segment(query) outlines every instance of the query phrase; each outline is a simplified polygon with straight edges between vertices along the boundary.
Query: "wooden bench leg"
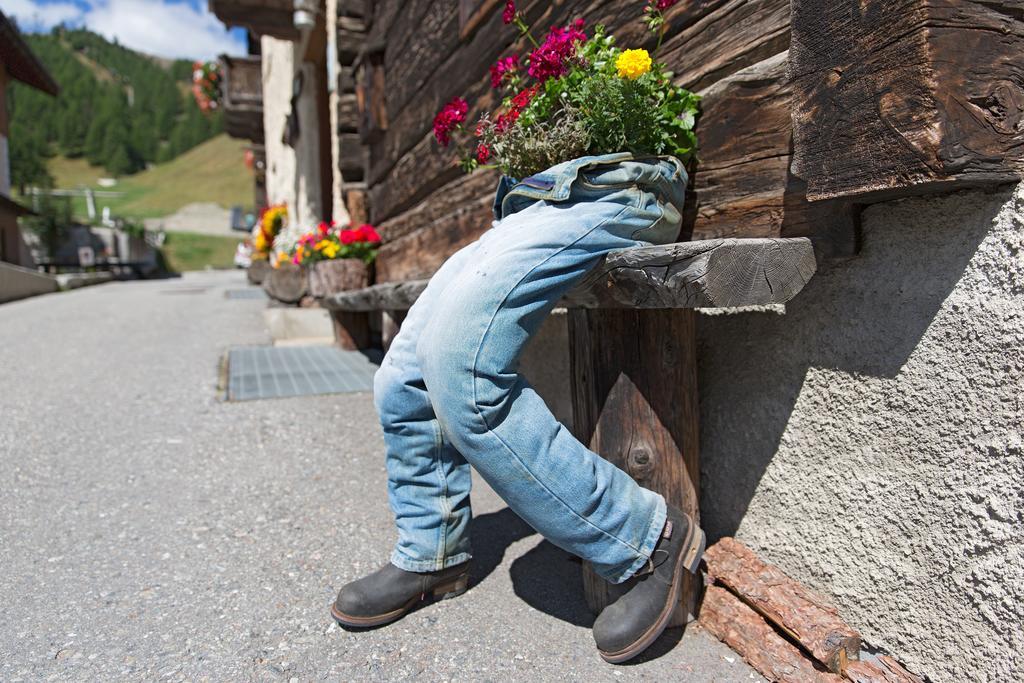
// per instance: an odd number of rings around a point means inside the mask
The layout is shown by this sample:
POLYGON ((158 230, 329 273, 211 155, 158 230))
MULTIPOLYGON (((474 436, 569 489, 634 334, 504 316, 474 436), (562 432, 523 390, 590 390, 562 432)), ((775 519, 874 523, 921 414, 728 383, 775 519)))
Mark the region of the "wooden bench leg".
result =
POLYGON ((369 348, 371 344, 371 333, 369 317, 369 313, 362 312, 332 311, 331 316, 333 321, 336 343, 342 348, 348 350, 357 350, 369 348))
MULTIPOLYGON (((573 385, 574 432, 580 441, 633 476, 640 484, 663 495, 667 501, 699 519, 699 417, 696 364, 695 314, 692 309, 662 309, 570 308, 569 313, 570 362, 573 385)), ((584 562, 583 578, 587 603, 596 614, 620 595, 621 587, 606 583, 584 562)), ((684 625, 694 613, 701 586, 700 577, 687 574, 682 601, 670 625, 684 625)))

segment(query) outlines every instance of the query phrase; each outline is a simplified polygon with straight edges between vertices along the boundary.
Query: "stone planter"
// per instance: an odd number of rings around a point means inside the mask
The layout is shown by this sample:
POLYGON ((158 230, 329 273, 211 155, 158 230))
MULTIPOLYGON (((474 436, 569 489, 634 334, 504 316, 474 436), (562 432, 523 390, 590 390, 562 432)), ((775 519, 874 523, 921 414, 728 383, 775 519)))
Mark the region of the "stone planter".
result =
POLYGON ((268 260, 254 260, 248 269, 247 274, 249 282, 256 285, 262 284, 268 273, 272 270, 268 260))
POLYGON ((284 303, 293 304, 298 304, 308 292, 306 269, 286 261, 277 268, 272 268, 263 282, 263 288, 271 298, 284 303))
POLYGON ((317 262, 312 268, 308 269, 309 293, 315 298, 323 298, 337 292, 364 288, 369 285, 370 275, 370 270, 363 261, 353 258, 317 262))

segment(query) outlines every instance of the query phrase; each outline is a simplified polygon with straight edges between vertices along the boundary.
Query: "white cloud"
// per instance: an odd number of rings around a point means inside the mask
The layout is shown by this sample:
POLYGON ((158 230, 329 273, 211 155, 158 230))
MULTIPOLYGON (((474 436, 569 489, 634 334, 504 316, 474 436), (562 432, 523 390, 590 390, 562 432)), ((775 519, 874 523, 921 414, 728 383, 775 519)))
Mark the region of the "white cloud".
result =
POLYGON ((79 7, 70 2, 59 2, 42 4, 29 0, 5 0, 1 8, 6 15, 14 17, 22 30, 29 30, 46 29, 61 23, 79 23, 83 16, 83 10, 79 7))
POLYGON ((85 8, 64 2, 42 4, 36 0, 4 0, 4 12, 18 19, 20 25, 29 30, 45 29, 62 22, 72 25, 83 25, 96 32, 127 47, 143 52, 163 57, 210 58, 222 53, 245 54, 245 45, 241 39, 228 33, 222 23, 211 13, 207 11, 204 2, 199 9, 185 2, 168 3, 163 0, 98 0, 85 8))

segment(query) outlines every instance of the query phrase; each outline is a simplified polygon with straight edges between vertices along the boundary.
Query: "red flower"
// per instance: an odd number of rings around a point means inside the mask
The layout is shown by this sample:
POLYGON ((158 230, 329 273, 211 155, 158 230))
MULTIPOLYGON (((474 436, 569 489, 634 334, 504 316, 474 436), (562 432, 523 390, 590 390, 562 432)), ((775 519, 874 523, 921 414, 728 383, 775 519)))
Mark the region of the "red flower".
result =
POLYGON ((512 127, 520 115, 520 110, 516 109, 510 109, 507 113, 499 115, 496 119, 495 126, 497 133, 502 134, 512 127))
POLYGON ((359 234, 357 230, 348 229, 340 230, 339 239, 342 244, 351 244, 359 240, 359 234))
POLYGON ((491 82, 492 88, 499 88, 506 79, 517 72, 519 68, 519 55, 512 55, 512 56, 500 59, 496 63, 490 67, 491 82))
POLYGON ((490 146, 485 143, 480 143, 477 148, 476 155, 477 161, 482 164, 486 164, 490 160, 492 153, 490 146))
POLYGON ((564 75, 569 69, 569 60, 575 56, 578 43, 587 41, 587 37, 582 31, 584 23, 583 19, 578 19, 564 28, 552 27, 543 44, 532 52, 529 59, 530 63, 528 74, 543 83, 550 78, 564 75))
POLYGON ((325 236, 329 233, 330 227, 326 222, 321 222, 318 226, 318 231, 321 236, 325 236))
POLYGON ((502 15, 503 23, 507 25, 514 22, 516 13, 516 8, 513 0, 507 0, 502 15))
POLYGON ((536 84, 519 92, 512 99, 512 104, 513 108, 520 110, 524 109, 530 102, 540 89, 540 84, 536 84))
POLYGON ((358 227, 356 231, 358 235, 362 240, 373 243, 380 242, 381 238, 380 236, 373 226, 368 224, 364 224, 358 227))
POLYGON ((679 0, 657 0, 656 5, 657 10, 662 11, 670 8, 676 4, 679 0))
POLYGON ((464 122, 468 113, 468 104, 464 99, 456 97, 443 108, 436 116, 433 125, 434 134, 439 143, 443 146, 447 147, 451 142, 450 136, 451 132, 464 122))

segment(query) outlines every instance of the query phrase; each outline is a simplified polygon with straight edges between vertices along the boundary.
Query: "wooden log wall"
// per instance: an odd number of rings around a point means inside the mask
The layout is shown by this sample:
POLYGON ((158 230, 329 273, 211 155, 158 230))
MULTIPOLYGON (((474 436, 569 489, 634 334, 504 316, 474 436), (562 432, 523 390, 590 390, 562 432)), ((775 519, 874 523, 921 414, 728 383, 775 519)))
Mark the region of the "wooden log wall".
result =
MULTIPOLYGON (((368 150, 365 173, 370 217, 385 239, 377 260, 377 282, 390 282, 429 277, 451 253, 480 235, 491 223, 491 202, 497 176, 490 170, 467 177, 457 168, 452 150, 442 150, 433 138, 431 124, 436 112, 456 95, 471 102, 470 120, 497 102, 489 83, 488 67, 503 55, 526 51, 512 28, 501 24, 501 3, 489 0, 343 0, 365 6, 366 37, 357 63, 358 99, 361 140, 368 150)), ((678 4, 667 12, 668 29, 659 57, 668 62, 680 84, 703 94, 703 117, 698 129, 701 145, 700 162, 693 177, 690 210, 680 238, 813 236, 824 253, 849 253, 855 247, 856 213, 847 202, 806 203, 805 184, 789 172, 792 155, 792 92, 787 79, 787 52, 790 40, 790 0, 697 0, 678 4)), ((582 16, 590 27, 603 22, 622 45, 654 47, 641 18, 642 3, 632 0, 564 0, 560 2, 519 2, 536 33, 582 16)))

